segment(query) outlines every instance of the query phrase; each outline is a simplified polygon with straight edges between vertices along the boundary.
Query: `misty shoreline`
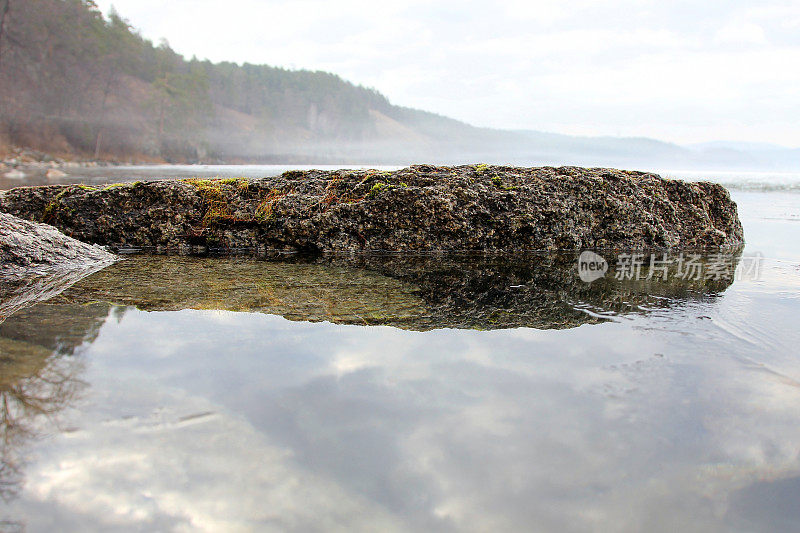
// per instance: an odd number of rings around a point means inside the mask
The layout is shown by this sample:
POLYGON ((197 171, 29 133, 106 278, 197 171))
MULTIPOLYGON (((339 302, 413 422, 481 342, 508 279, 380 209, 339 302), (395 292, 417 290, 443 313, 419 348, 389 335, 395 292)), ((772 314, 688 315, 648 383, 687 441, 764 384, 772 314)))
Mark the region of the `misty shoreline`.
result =
MULTIPOLYGON (((211 158, 203 159, 167 159, 139 154, 132 158, 121 158, 107 157, 91 158, 76 154, 56 154, 21 146, 4 147, 0 146, 0 175, 10 179, 45 173, 51 170, 65 171, 70 169, 85 168, 119 167, 126 166, 135 167, 181 165, 209 165, 213 166, 234 165, 357 165, 364 163, 364 158, 341 156, 314 156, 299 154, 274 154, 248 158, 236 157, 228 159, 211 158)), ((414 164, 413 160, 404 158, 388 160, 380 157, 371 159, 369 164, 398 166, 414 164)))

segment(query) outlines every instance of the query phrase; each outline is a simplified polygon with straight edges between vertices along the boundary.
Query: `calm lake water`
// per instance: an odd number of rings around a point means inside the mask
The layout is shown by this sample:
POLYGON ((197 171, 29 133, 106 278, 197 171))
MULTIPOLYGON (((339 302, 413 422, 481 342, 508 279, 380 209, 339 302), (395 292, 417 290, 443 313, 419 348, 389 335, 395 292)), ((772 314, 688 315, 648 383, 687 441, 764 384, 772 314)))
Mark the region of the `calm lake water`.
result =
MULTIPOLYGON (((678 255, 656 279, 627 279, 612 261, 606 276, 589 284, 578 278, 576 254, 504 258, 383 256, 274 263, 251 258, 218 259, 135 256, 85 278, 51 300, 20 310, 0 325, 0 437, 0 529, 36 531, 666 531, 798 531, 800 525, 800 221, 799 175, 701 175, 731 185, 749 242, 741 254, 697 258, 701 280, 681 276, 678 255), (735 278, 712 275, 722 263, 735 278)), ((225 175, 260 175, 237 168, 225 175)), ((663 173, 691 179, 690 173, 663 173)))

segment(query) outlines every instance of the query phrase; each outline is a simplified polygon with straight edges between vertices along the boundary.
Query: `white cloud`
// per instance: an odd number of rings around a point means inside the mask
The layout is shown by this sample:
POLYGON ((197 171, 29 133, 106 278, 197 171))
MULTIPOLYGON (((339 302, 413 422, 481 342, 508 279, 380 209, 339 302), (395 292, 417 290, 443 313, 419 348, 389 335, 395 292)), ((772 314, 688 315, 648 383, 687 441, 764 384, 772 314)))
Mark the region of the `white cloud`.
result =
POLYGON ((767 40, 764 30, 761 26, 748 22, 736 22, 727 25, 717 31, 714 38, 715 44, 766 44, 767 40))
MULTIPOLYGON (((156 391, 140 381, 133 380, 121 389, 139 405, 135 409, 144 416, 127 418, 122 425, 103 420, 87 421, 82 429, 62 442, 62 454, 40 463, 28 472, 27 495, 33 505, 41 504, 68 509, 73 515, 91 517, 93 530, 110 528, 201 531, 303 530, 318 525, 326 529, 399 531, 398 521, 384 510, 330 479, 307 471, 295 463, 290 450, 271 442, 244 420, 228 413, 203 418, 196 424, 180 423, 188 415, 218 409, 217 405, 178 392, 156 391), (154 404, 154 397, 166 407, 154 404)), ((38 516, 31 513, 29 526, 39 530, 38 516)))
POLYGON ((188 56, 332 71, 351 81, 379 89, 397 104, 422 108, 480 125, 505 128, 526 128, 578 133, 645 135, 684 143, 723 138, 800 145, 796 89, 800 84, 800 37, 795 30, 800 23, 800 4, 773 0, 754 6, 750 2, 666 3, 632 0, 605 2, 509 1, 494 5, 478 2, 372 2, 347 0, 333 4, 314 0, 286 2, 231 1, 222 8, 210 1, 103 0, 97 3, 105 10, 112 4, 149 38, 167 37, 174 49, 188 56))

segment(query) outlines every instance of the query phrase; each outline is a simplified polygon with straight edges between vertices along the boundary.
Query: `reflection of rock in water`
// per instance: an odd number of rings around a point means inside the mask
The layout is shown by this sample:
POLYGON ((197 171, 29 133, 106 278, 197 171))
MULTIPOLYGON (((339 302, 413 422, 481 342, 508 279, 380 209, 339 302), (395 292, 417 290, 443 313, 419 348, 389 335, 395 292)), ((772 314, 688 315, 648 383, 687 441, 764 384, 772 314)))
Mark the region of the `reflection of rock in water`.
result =
MULTIPOLYGON (((71 403, 84 386, 79 377, 83 370, 83 364, 80 358, 56 355, 51 349, 40 344, 9 338, 5 333, 14 333, 14 327, 4 324, 0 331, 0 498, 7 501, 17 494, 23 479, 23 449, 29 441, 37 436, 41 424, 46 421, 52 421, 53 417, 71 403)), ((35 329, 41 326, 36 319, 20 325, 25 329, 35 329)), ((33 335, 16 335, 29 338, 33 335)))
POLYGON ((40 346, 61 355, 72 355, 80 345, 92 342, 97 336, 112 307, 106 303, 92 303, 88 305, 66 305, 62 297, 56 297, 48 301, 19 311, 7 319, 0 327, 0 335, 7 338, 40 346))
POLYGON ((188 308, 259 312, 278 314, 294 320, 320 321, 325 320, 353 324, 379 323, 385 316, 399 322, 411 320, 425 312, 424 302, 415 294, 413 286, 368 270, 336 265, 323 265, 298 262, 268 262, 245 257, 221 258, 134 256, 95 274, 77 284, 58 299, 82 304, 100 301, 134 306, 146 311, 176 310, 188 308))
POLYGON ((310 260, 298 258, 282 262, 270 262, 249 258, 218 258, 135 256, 116 264, 76 284, 58 299, 80 303, 102 301, 135 306, 143 310, 218 309, 272 313, 296 320, 395 326, 422 331, 442 327, 488 329, 519 327, 562 329, 605 320, 582 310, 582 306, 613 313, 645 312, 645 308, 669 306, 690 298, 709 298, 729 285, 732 280, 687 280, 668 275, 663 279, 618 281, 610 275, 589 285, 578 278, 575 254, 552 255, 504 256, 420 256, 398 255, 329 256, 310 260))
POLYGON ((81 345, 94 340, 109 313, 109 304, 65 305, 57 295, 50 301, 20 310, 0 325, 0 497, 10 499, 17 493, 23 476, 22 452, 29 441, 36 437, 43 424, 52 423, 55 416, 73 401, 85 385, 79 378, 84 369, 83 360, 75 353, 81 345))
POLYGON ((370 269, 394 278, 413 283, 418 287, 416 292, 425 302, 429 316, 421 317, 412 327, 423 329, 443 327, 493 329, 516 327, 529 327, 541 329, 562 329, 605 320, 587 314, 579 308, 587 304, 601 311, 616 313, 640 312, 643 307, 664 307, 687 299, 712 297, 730 284, 731 280, 684 280, 669 274, 663 279, 617 281, 612 274, 591 284, 581 281, 577 274, 576 256, 572 254, 531 254, 511 259, 505 256, 454 257, 446 258, 431 256, 364 256, 345 260, 351 265, 370 269))
POLYGON ((0 323, 20 309, 33 305, 38 302, 48 300, 61 293, 77 281, 106 266, 102 264, 84 268, 55 270, 31 273, 30 275, 13 277, 0 276, 0 323))

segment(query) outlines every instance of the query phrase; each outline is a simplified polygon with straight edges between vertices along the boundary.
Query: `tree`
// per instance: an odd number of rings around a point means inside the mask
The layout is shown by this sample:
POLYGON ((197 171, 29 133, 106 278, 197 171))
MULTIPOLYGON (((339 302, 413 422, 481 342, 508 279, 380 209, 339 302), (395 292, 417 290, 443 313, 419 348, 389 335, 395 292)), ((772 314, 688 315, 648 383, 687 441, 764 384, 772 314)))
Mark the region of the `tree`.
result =
POLYGON ((0 67, 2 66, 3 46, 3 42, 5 35, 5 28, 6 20, 9 10, 10 10, 11 0, 3 0, 2 6, 0 8, 0 67))

